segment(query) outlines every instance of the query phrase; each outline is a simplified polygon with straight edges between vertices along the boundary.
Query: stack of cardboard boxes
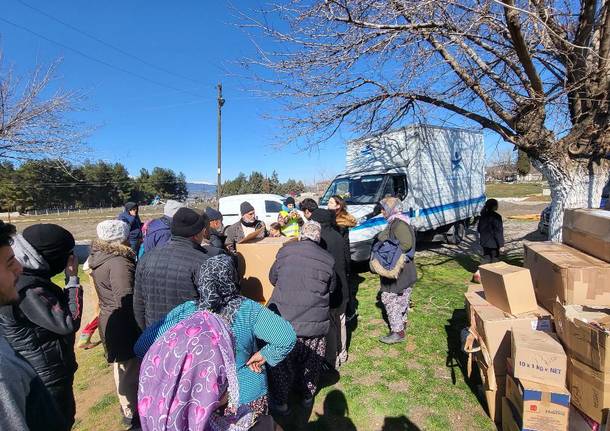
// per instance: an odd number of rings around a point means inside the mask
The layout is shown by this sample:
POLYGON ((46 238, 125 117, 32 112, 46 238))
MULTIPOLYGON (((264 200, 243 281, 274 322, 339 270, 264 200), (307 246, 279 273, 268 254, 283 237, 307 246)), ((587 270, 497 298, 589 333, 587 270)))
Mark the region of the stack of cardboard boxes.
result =
POLYGON ((566 430, 600 431, 605 429, 607 410, 610 406, 610 212, 601 210, 567 210, 564 222, 563 243, 526 243, 524 268, 499 263, 480 266, 482 289, 472 286, 465 295, 471 330, 478 339, 482 351, 475 354, 484 385, 490 417, 506 430, 566 430))

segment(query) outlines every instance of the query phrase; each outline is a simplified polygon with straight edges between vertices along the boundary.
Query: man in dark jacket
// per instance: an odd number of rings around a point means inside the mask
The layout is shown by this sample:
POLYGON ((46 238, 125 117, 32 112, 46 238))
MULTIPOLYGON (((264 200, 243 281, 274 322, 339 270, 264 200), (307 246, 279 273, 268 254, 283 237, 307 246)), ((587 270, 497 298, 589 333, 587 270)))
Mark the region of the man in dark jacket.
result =
POLYGON ((319 208, 312 211, 311 220, 318 222, 321 226, 321 237, 320 246, 330 253, 335 261, 335 272, 337 283, 335 291, 330 297, 330 327, 327 335, 326 360, 330 366, 337 368, 348 359, 346 347, 347 338, 345 314, 349 295, 349 288, 347 274, 348 261, 345 252, 345 241, 334 221, 334 214, 328 210, 319 208))
POLYGON ((148 225, 143 239, 144 253, 148 252, 156 247, 164 245, 171 239, 171 222, 173 217, 178 210, 185 206, 181 203, 174 200, 168 200, 164 207, 164 215, 157 219, 151 221, 148 225))
POLYGON ((131 247, 137 255, 140 244, 142 240, 142 223, 139 217, 139 208, 137 204, 133 202, 127 202, 124 207, 125 209, 122 213, 118 215, 117 219, 122 221, 128 224, 130 228, 129 241, 131 247))
POLYGON ((234 254, 236 253, 236 245, 248 235, 258 230, 261 231, 260 237, 268 236, 264 222, 257 219, 254 207, 249 202, 245 201, 240 204, 240 209, 241 219, 226 229, 226 239, 225 244, 228 251, 234 254))
POLYGON ((209 242, 211 246, 221 249, 225 248, 226 235, 223 234, 223 217, 220 211, 214 209, 208 206, 205 211, 205 212, 209 219, 210 224, 209 231, 209 242))
POLYGON ((207 216, 188 208, 181 208, 174 215, 171 228, 172 236, 170 241, 165 246, 156 248, 145 254, 138 263, 135 278, 134 301, 134 309, 136 321, 142 330, 164 317, 168 312, 178 305, 190 300, 198 298, 197 284, 202 264, 210 257, 219 254, 223 251, 210 246, 201 247, 201 243, 206 236, 209 224, 207 216))
POLYGON ((302 227, 300 241, 287 243, 278 253, 268 278, 275 287, 269 302, 269 307, 291 323, 297 335, 297 343, 286 359, 276 366, 269 368, 272 405, 278 414, 287 414, 287 401, 290 390, 295 387, 302 393, 304 406, 311 406, 324 360, 326 345, 326 335, 330 327, 329 306, 330 295, 334 292, 336 284, 335 266, 334 257, 319 245, 321 228, 318 222, 308 221, 302 227))
MULTIPOLYGON (((30 364, 21 357, 17 355, 4 336, 0 336, 0 402, 0 430, 62 431, 68 429, 54 401, 43 383, 30 364)), ((19 302, 19 295, 16 289, 16 283, 22 271, 22 266, 15 257, 11 247, 12 240, 10 236, 15 234, 15 226, 0 221, 0 306, 8 306, 19 302)))
POLYGON ((50 224, 38 224, 26 228, 22 234, 14 237, 13 250, 17 259, 24 268, 16 286, 19 294, 19 300, 16 304, 0 307, 0 330, 14 349, 27 360, 38 374, 51 394, 66 424, 66 429, 70 429, 74 423, 75 411, 75 402, 73 392, 73 381, 77 366, 74 350, 75 336, 80 324, 82 299, 82 291, 78 276, 78 262, 73 253, 75 243, 72 235, 61 226, 50 224), (68 280, 65 290, 51 282, 51 277, 65 270, 68 280))

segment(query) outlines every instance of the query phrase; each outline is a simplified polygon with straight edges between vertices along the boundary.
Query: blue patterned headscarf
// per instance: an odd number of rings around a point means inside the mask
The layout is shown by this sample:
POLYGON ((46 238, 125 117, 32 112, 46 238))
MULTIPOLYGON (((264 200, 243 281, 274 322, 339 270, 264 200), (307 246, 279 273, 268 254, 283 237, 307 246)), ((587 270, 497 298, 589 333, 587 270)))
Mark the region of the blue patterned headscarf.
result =
POLYGON ((233 259, 226 255, 218 255, 207 259, 201 268, 198 284, 199 297, 199 308, 203 310, 209 310, 218 314, 225 318, 231 325, 244 298, 240 294, 240 287, 237 281, 237 272, 233 263, 233 259))

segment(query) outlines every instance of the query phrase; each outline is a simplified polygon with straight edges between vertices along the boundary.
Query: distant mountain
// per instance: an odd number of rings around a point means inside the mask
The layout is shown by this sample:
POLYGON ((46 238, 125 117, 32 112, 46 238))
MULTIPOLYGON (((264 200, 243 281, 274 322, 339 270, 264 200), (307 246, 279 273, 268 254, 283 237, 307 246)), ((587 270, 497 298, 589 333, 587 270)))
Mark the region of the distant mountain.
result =
POLYGON ((188 183, 186 184, 189 198, 202 197, 210 197, 216 195, 216 185, 213 184, 203 183, 186 182, 188 183))

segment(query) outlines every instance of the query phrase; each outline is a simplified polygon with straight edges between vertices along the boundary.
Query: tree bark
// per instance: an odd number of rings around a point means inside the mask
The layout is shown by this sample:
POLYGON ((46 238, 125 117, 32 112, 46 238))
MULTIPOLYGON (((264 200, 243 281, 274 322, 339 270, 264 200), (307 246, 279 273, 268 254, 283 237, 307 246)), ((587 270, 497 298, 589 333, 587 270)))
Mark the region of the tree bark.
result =
POLYGON ((601 200, 602 191, 610 176, 610 160, 604 159, 596 161, 567 158, 559 160, 541 160, 537 158, 532 158, 532 163, 546 178, 549 184, 552 199, 549 226, 549 237, 551 241, 561 242, 564 210, 574 208, 599 208, 601 200))

